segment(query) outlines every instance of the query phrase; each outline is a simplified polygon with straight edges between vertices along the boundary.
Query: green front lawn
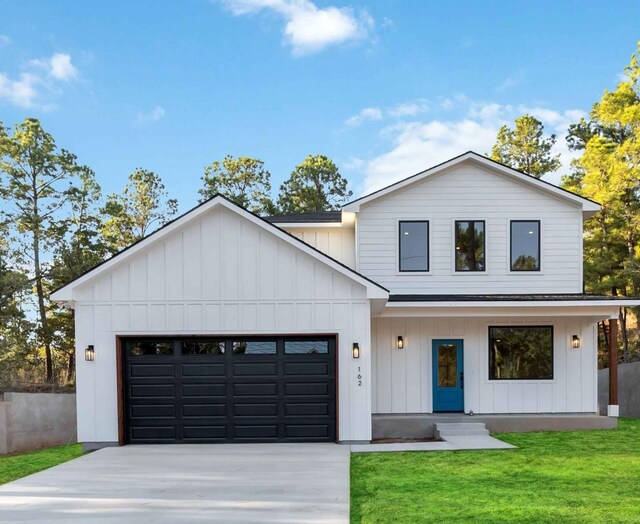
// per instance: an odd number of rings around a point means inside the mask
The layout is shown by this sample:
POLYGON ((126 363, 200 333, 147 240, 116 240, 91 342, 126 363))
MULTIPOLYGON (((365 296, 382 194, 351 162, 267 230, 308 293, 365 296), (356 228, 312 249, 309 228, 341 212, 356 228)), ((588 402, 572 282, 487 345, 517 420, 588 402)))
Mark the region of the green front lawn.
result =
POLYGON ((37 451, 23 453, 14 455, 0 456, 0 485, 65 462, 82 455, 83 452, 80 444, 56 447, 37 451))
POLYGON ((519 447, 515 450, 353 454, 351 460, 351 517, 353 523, 496 522, 576 522, 640 522, 640 420, 621 419, 618 430, 501 434, 498 438, 519 447))

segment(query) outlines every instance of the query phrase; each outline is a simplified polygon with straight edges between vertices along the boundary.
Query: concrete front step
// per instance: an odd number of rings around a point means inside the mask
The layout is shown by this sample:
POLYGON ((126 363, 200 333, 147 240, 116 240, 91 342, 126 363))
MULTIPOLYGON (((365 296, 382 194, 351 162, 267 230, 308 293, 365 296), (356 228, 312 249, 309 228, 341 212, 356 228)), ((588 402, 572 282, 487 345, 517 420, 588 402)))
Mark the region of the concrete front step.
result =
POLYGON ((468 437, 477 436, 488 436, 489 432, 484 423, 436 423, 434 433, 436 439, 442 439, 446 440, 447 437, 462 436, 468 437))

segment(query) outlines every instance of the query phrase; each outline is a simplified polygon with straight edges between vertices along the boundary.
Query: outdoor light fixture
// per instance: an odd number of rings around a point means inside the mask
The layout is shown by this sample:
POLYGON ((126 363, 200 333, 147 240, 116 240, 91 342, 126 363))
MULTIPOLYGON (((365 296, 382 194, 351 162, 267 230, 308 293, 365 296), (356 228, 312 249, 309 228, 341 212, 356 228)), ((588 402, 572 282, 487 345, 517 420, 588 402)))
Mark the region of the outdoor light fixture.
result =
POLYGON ((398 336, 397 339, 397 348, 400 349, 404 349, 404 340, 402 336, 398 336))
POLYGON ((354 359, 356 359, 360 358, 360 351, 359 344, 356 342, 353 343, 352 351, 352 355, 354 359))
POLYGON ((88 361, 94 361, 95 357, 95 350, 93 345, 88 345, 86 349, 85 350, 85 360, 88 361))
POLYGON ((579 349, 581 346, 581 340, 579 336, 574 334, 572 337, 571 344, 572 348, 577 349, 579 349))

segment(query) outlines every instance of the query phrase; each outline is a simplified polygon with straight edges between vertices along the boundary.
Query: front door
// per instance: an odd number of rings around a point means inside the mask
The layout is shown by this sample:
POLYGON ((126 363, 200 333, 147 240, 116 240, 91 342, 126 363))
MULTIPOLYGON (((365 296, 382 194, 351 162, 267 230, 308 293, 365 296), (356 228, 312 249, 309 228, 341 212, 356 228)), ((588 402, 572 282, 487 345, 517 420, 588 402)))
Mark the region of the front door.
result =
POLYGON ((433 412, 464 412, 464 394, 463 389, 464 385, 463 362, 463 341, 458 339, 440 339, 433 340, 432 347, 433 355, 432 359, 433 365, 433 412))

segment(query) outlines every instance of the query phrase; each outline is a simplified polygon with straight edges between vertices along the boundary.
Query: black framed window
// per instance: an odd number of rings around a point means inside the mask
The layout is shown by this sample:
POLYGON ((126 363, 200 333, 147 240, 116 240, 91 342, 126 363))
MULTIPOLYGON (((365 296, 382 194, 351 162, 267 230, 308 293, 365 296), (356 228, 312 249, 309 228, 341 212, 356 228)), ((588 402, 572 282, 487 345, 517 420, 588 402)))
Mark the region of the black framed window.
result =
POLYGON ((204 340, 186 340, 182 342, 182 355, 224 355, 225 351, 225 342, 222 340, 202 339, 204 340))
POLYGON ((429 271, 429 221, 399 221, 399 271, 404 272, 429 271))
POLYGON ((128 352, 130 356, 146 356, 153 355, 164 356, 173 355, 173 347, 174 349, 173 341, 169 340, 132 340, 127 342, 128 348, 128 352))
POLYGON ((553 379, 553 326, 500 326, 498 327, 489 327, 489 380, 516 380, 553 379))
POLYGON ((510 265, 511 271, 540 271, 540 220, 512 220, 510 226, 510 265))
POLYGON ((485 222, 477 220, 467 220, 463 221, 455 221, 455 270, 463 272, 481 271, 485 271, 485 222))
POLYGON ((275 355, 277 352, 277 342, 274 340, 250 340, 246 341, 234 341, 232 346, 233 348, 233 354, 240 355, 275 355))
POLYGON ((306 354, 310 355, 315 354, 329 354, 329 342, 326 340, 285 340, 284 347, 285 354, 306 354))

